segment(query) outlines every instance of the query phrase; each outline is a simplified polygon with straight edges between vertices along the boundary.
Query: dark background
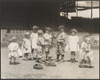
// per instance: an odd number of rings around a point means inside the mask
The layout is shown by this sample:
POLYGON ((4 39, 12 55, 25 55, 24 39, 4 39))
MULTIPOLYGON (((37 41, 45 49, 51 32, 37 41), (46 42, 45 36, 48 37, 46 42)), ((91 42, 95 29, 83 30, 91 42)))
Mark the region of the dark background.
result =
POLYGON ((59 7, 59 2, 58 2, 55 0, 54 1, 52 0, 53 1, 47 0, 2 0, 1 10, 2 14, 1 15, 2 20, 2 24, 5 24, 5 26, 8 26, 13 28, 17 26, 18 27, 22 27, 23 29, 23 26, 29 29, 29 26, 31 29, 31 26, 36 25, 40 26, 45 25, 43 26, 50 25, 58 25, 58 21, 59 11, 58 13, 59 7))
POLYGON ((47 26, 49 26, 56 30, 59 25, 61 24, 65 25, 66 29, 67 30, 69 31, 70 29, 75 28, 79 31, 83 31, 95 33, 99 32, 99 18, 96 18, 92 20, 87 18, 76 17, 72 17, 72 19, 70 20, 66 18, 62 17, 60 17, 60 3, 64 1, 62 0, 2 0, 0 1, 1 3, 1 7, 0 5, 1 11, 1 28, 6 29, 32 29, 33 24, 34 25, 38 25, 41 28, 43 28, 47 26))

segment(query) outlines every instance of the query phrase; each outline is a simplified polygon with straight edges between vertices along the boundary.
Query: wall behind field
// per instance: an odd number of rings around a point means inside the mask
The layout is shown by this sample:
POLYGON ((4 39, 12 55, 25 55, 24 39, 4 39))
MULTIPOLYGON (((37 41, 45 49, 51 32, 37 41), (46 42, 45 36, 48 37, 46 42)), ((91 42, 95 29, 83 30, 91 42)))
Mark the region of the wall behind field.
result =
POLYGON ((76 28, 79 32, 84 32, 95 33, 99 33, 99 18, 92 19, 92 20, 88 18, 76 17, 72 17, 71 21, 70 19, 69 21, 67 18, 61 17, 60 19, 60 23, 65 25, 66 29, 66 31, 70 31, 72 28, 76 28))
POLYGON ((1 27, 3 29, 8 29, 6 30, 13 29, 32 29, 33 24, 34 25, 38 25, 41 28, 45 28, 43 27, 49 26, 56 30, 57 30, 58 25, 61 24, 65 25, 66 29, 66 31, 70 31, 70 29, 75 28, 79 31, 85 32, 98 33, 99 31, 99 19, 93 19, 93 20, 85 18, 76 17, 72 17, 72 19, 70 20, 66 18, 60 17, 59 6, 59 1, 55 0, 40 0, 42 1, 38 0, 1 0, 1 24, 2 22, 1 27))

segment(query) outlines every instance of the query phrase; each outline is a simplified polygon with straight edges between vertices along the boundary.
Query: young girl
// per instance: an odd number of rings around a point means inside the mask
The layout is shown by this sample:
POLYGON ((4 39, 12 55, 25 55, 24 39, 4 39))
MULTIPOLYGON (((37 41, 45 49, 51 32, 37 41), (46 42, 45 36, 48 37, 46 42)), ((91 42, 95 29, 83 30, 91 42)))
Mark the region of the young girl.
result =
POLYGON ((17 37, 12 37, 11 42, 8 47, 9 51, 9 60, 10 58, 9 64, 16 64, 16 59, 18 56, 18 52, 19 46, 17 42, 16 43, 17 37))
POLYGON ((31 43, 29 38, 29 34, 31 33, 27 32, 25 34, 25 38, 23 40, 22 49, 24 54, 25 60, 26 60, 30 59, 28 58, 30 53, 31 53, 31 43))
POLYGON ((71 34, 68 39, 68 46, 71 53, 71 62, 76 62, 75 57, 76 52, 79 50, 79 37, 76 35, 77 31, 76 29, 72 29, 71 32, 71 34))
POLYGON ((91 63, 91 61, 95 58, 93 56, 93 52, 91 50, 90 39, 87 35, 86 37, 85 35, 84 40, 81 45, 81 49, 80 54, 82 60, 81 61, 79 67, 82 67, 83 63, 87 63, 85 62, 88 61, 89 66, 87 67, 92 68, 91 63), (86 59, 87 59, 87 60, 86 61, 86 59))
POLYGON ((61 60, 65 59, 64 58, 64 51, 66 38, 66 33, 65 35, 64 28, 66 28, 62 25, 61 25, 58 27, 60 32, 57 37, 57 61, 59 61, 60 54, 61 56, 61 60))
POLYGON ((52 44, 52 38, 51 29, 52 28, 48 27, 45 29, 44 40, 45 50, 46 56, 46 60, 48 60, 48 56, 50 52, 51 42, 52 44))
POLYGON ((38 62, 41 60, 43 52, 44 45, 44 41, 43 32, 42 30, 38 30, 38 36, 37 49, 37 57, 36 57, 38 62))
POLYGON ((32 58, 33 60, 36 56, 37 50, 37 46, 38 36, 38 32, 37 34, 38 27, 37 26, 33 26, 33 31, 30 36, 31 40, 32 48, 32 58))

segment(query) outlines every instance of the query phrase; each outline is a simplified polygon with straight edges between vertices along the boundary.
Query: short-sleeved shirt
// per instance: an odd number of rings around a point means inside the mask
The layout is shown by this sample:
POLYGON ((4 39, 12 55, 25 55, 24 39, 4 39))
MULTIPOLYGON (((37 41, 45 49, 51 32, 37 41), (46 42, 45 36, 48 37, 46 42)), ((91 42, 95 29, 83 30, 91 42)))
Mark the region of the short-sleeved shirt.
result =
POLYGON ((38 43, 37 41, 38 46, 44 45, 44 37, 38 37, 38 43))
POLYGON ((81 46, 81 50, 84 51, 90 51, 91 49, 91 45, 86 43, 87 42, 82 42, 81 46))
POLYGON ((44 34, 44 40, 45 38, 44 42, 45 46, 47 44, 51 45, 52 39, 52 35, 47 33, 44 34))
POLYGON ((11 42, 8 47, 9 51, 18 51, 19 46, 18 43, 14 42, 11 42))
POLYGON ((38 35, 38 33, 31 33, 30 37, 31 39, 32 48, 37 48, 38 35))
POLYGON ((15 56, 13 57, 18 57, 18 53, 19 47, 18 43, 14 42, 11 42, 8 47, 9 51, 8 57, 15 56))
POLYGON ((22 45, 24 53, 30 53, 31 51, 31 41, 29 39, 25 38, 23 40, 23 47, 22 45))
POLYGON ((78 51, 79 49, 79 37, 77 36, 69 36, 68 40, 68 44, 70 51, 78 51))
POLYGON ((57 37, 57 42, 65 42, 66 36, 65 32, 60 33, 57 37))

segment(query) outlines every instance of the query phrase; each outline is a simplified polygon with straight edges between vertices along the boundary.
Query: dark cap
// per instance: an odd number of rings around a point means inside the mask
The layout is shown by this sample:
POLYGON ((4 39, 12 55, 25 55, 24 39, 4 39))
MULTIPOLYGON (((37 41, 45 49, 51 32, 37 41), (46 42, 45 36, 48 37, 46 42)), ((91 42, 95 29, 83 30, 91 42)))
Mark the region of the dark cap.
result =
POLYGON ((33 29, 38 29, 38 26, 34 25, 36 26, 33 26, 33 29))
POLYGON ((60 25, 58 28, 60 29, 64 29, 66 27, 64 25, 60 25))
POLYGON ((51 31, 51 28, 50 27, 46 27, 45 29, 51 31))
POLYGON ((71 29, 71 33, 74 32, 76 33, 79 32, 75 29, 71 29))

